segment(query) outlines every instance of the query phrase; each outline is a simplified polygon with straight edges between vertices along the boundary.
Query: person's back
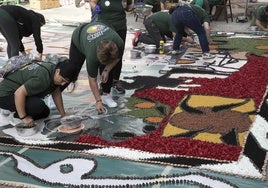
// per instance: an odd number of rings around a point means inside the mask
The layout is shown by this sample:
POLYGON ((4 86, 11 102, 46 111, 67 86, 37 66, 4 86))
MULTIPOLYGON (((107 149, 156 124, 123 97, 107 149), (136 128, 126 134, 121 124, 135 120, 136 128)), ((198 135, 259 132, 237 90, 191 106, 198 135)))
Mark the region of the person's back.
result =
POLYGON ((209 14, 210 14, 210 8, 208 0, 192 0, 190 4, 192 5, 196 5, 201 7, 202 8, 209 14))
POLYGON ((168 32, 168 31, 172 32, 176 32, 176 30, 173 24, 171 19, 171 15, 168 12, 164 11, 161 11, 157 12, 149 16, 148 18, 152 19, 152 20, 158 27, 161 32, 168 32))
POLYGON ((38 94, 41 98, 49 94, 50 89, 48 89, 49 87, 54 88, 53 80, 51 80, 53 73, 54 73, 55 65, 51 63, 39 62, 36 63, 33 63, 27 66, 20 70, 16 71, 13 73, 9 75, 1 82, 0 87, 0 97, 6 96, 13 92, 20 86, 24 84, 27 89, 28 93, 29 96, 36 95, 38 94), (42 87, 39 86, 42 85, 42 87))

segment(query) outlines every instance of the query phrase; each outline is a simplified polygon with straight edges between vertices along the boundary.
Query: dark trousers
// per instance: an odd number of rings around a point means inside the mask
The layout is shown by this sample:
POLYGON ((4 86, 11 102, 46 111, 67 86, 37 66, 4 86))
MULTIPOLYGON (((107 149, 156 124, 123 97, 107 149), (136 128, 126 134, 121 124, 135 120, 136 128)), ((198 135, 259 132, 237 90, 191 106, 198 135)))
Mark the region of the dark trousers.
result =
POLYGON ((7 50, 8 58, 19 55, 19 53, 21 42, 19 37, 19 33, 16 21, 3 10, 0 9, 0 31, 6 40, 7 42, 7 50))
MULTIPOLYGON (((122 57, 120 57, 120 61, 117 64, 113 69, 113 79, 115 80, 119 80, 120 78, 121 71, 122 67, 122 57)), ((124 45, 126 40, 127 30, 125 29, 121 29, 123 30, 118 30, 116 31, 117 33, 121 38, 124 42, 124 45)))
POLYGON ((209 46, 204 27, 203 28, 202 24, 199 19, 189 6, 179 6, 172 14, 172 19, 174 26, 175 24, 176 30, 177 30, 173 48, 174 50, 178 50, 182 41, 183 34, 184 32, 184 28, 187 27, 194 31, 198 36, 201 48, 203 53, 205 52, 209 52, 209 46))
POLYGON ((152 20, 153 19, 148 18, 144 21, 144 25, 146 29, 147 33, 142 34, 139 39, 141 43, 157 45, 156 46, 158 49, 160 45, 160 40, 162 39, 162 35, 158 27, 152 20))
MULTIPOLYGON (((49 108, 48 107, 42 99, 38 97, 27 97, 26 100, 26 107, 25 105, 27 115, 32 117, 35 121, 36 120, 48 117, 50 112, 49 108)), ((14 99, 14 95, 10 95, 12 96, 0 97, 0 108, 11 111, 11 112, 15 112, 14 116, 15 118, 19 118, 18 115, 16 108, 14 99)))

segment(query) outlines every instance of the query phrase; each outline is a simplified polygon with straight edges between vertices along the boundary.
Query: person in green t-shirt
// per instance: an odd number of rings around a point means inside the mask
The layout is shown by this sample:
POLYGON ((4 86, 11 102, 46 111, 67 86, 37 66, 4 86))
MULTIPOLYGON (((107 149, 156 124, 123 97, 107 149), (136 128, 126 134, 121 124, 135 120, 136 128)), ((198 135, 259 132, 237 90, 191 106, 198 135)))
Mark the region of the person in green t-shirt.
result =
MULTIPOLYGON (((115 30, 125 43, 126 39, 127 29, 127 25, 126 12, 124 11, 129 11, 133 10, 134 6, 134 0, 90 0, 90 4, 92 11, 92 21, 99 21, 107 25, 115 30)), ((120 62, 116 65, 113 76, 114 76, 113 81, 113 88, 118 94, 122 94, 125 93, 125 89, 122 86, 120 82, 120 77, 122 66, 122 57, 120 57, 120 62)))
MULTIPOLYGON (((147 17, 144 23, 147 33, 142 33, 138 31, 134 34, 134 38, 132 40, 132 44, 134 47, 138 45, 139 41, 140 42, 147 44, 151 44, 155 45, 158 49, 160 45, 160 40, 164 40, 165 43, 166 41, 166 37, 173 39, 173 38, 176 34, 176 29, 173 23, 172 24, 171 15, 166 11, 159 11, 147 17)), ((191 43, 194 43, 193 39, 189 38, 187 38, 187 34, 185 32, 183 39, 183 41, 191 43)))
POLYGON ((60 62, 56 65, 51 63, 36 61, 14 72, 8 74, 4 78, 0 83, 0 108, 14 112, 14 118, 20 118, 26 126, 30 126, 34 125, 34 121, 40 119, 48 117, 50 112, 49 108, 42 99, 48 95, 51 94, 58 110, 61 116, 65 116, 66 114, 64 109, 60 86, 70 82, 76 79, 75 75, 72 73, 75 68, 75 63, 60 62))
POLYGON ((251 22, 251 26, 258 26, 259 29, 267 32, 268 30, 267 25, 268 27, 268 5, 261 5, 259 6, 254 10, 253 15, 251 22))
POLYGON ((96 100, 96 109, 101 113, 105 112, 104 109, 103 104, 106 104, 109 108, 117 107, 117 104, 109 94, 111 90, 113 83, 113 76, 116 66, 120 60, 123 54, 124 48, 124 42, 122 39, 113 29, 102 23, 97 21, 93 21, 95 22, 85 24, 75 29, 72 35, 70 50, 69 54, 70 62, 75 62, 76 66, 77 66, 76 73, 78 75, 82 67, 85 60, 86 60, 86 69, 87 67, 89 85, 94 96, 96 100), (98 73, 100 73, 101 85, 103 92, 104 93, 100 93, 99 90, 97 80, 98 73))

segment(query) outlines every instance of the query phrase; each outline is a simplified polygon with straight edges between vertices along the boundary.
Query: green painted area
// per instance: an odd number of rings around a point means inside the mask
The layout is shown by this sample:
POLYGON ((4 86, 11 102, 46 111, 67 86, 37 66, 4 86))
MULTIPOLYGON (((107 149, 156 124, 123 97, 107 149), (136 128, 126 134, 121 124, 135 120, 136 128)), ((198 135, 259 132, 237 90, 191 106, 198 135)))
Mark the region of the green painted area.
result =
POLYGON ((214 45, 219 45, 219 46, 218 50, 233 49, 230 51, 235 52, 239 52, 243 51, 259 55, 267 54, 267 50, 268 42, 267 37, 266 39, 256 38, 233 38, 219 37, 215 37, 212 39, 216 41, 211 44, 214 45), (266 49, 257 49, 256 46, 266 46, 266 49), (216 42, 219 41, 221 42, 216 42), (225 41, 227 42, 224 42, 225 41))
POLYGON ((132 98, 128 98, 128 102, 126 104, 127 108, 128 108, 132 111, 127 112, 127 115, 131 115, 136 117, 139 118, 154 117, 152 116, 160 117, 164 117, 168 114, 170 107, 159 102, 151 101, 146 100, 134 97, 130 97, 132 98), (155 106, 152 108, 145 108, 143 109, 135 107, 135 105, 139 103, 143 103, 144 102, 150 102, 155 103, 155 106))

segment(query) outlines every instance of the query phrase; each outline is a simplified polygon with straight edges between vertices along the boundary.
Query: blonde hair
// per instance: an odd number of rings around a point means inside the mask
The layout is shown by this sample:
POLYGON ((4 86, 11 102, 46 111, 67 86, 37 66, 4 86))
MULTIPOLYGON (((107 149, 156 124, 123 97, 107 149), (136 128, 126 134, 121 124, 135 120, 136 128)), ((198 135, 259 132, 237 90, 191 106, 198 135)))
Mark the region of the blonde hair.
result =
POLYGON ((112 41, 106 40, 104 40, 100 42, 100 43, 97 47, 97 57, 100 62, 100 63, 104 64, 108 64, 109 63, 113 60, 117 59, 119 57, 119 53, 117 45, 112 41))

